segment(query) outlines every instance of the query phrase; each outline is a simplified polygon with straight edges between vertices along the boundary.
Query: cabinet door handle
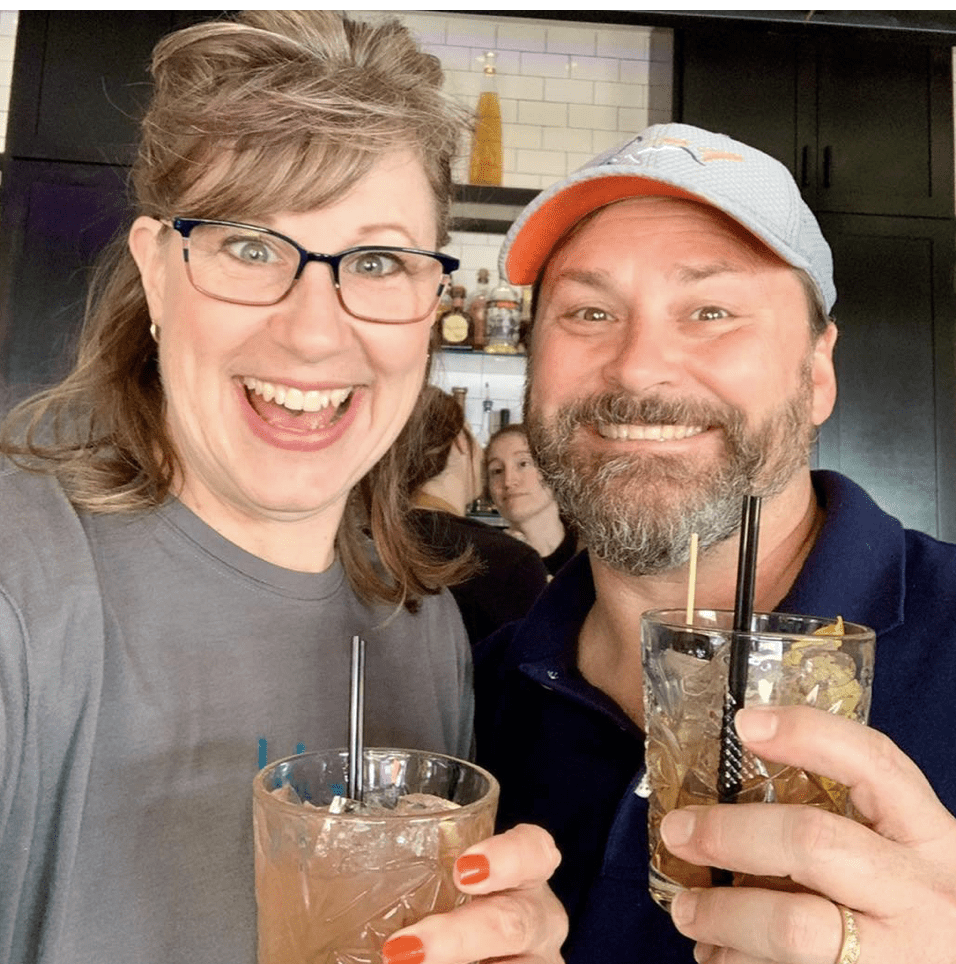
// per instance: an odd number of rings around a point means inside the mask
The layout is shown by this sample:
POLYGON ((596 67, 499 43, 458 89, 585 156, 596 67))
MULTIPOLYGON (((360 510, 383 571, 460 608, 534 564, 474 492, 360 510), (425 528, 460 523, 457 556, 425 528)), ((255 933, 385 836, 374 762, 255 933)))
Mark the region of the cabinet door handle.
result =
POLYGON ((824 148, 823 167, 823 188, 830 188, 831 184, 831 174, 832 152, 831 148, 829 145, 824 148))
POLYGON ((808 167, 809 153, 809 149, 808 145, 803 145, 801 152, 800 183, 802 188, 806 188, 809 184, 809 172, 808 167))

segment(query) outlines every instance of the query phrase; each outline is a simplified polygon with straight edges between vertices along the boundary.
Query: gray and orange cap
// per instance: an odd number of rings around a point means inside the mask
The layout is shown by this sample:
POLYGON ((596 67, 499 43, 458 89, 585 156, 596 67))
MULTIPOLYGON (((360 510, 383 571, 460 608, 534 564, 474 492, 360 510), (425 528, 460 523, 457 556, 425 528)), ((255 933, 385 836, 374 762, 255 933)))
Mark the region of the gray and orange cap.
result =
POLYGON ((624 145, 604 153, 536 197, 513 224, 506 237, 500 256, 500 271, 515 285, 534 284, 558 242, 583 217, 615 201, 638 196, 670 196, 704 203, 726 213, 792 266, 806 271, 818 289, 828 314, 836 299, 831 251, 787 167, 768 155, 729 137, 681 123, 651 126, 624 145))

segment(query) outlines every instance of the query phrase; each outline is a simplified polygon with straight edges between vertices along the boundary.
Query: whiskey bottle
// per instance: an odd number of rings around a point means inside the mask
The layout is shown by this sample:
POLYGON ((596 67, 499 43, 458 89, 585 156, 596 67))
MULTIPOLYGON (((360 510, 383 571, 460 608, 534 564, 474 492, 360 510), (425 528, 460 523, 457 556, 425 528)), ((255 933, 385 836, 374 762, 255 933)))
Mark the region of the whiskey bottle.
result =
POLYGON ((487 341, 485 351, 489 353, 508 354, 516 354, 519 336, 520 312, 519 295, 502 277, 489 296, 485 311, 487 341))
POLYGON ((444 348, 461 349, 471 349, 473 342, 473 321, 464 306, 465 294, 465 287, 458 285, 451 287, 451 304, 447 312, 442 315, 440 321, 442 345, 444 348))
POLYGON ((478 270, 476 287, 467 301, 466 309, 473 321, 473 345, 476 350, 483 350, 487 341, 485 316, 488 297, 490 292, 489 273, 487 269, 483 268, 478 270))

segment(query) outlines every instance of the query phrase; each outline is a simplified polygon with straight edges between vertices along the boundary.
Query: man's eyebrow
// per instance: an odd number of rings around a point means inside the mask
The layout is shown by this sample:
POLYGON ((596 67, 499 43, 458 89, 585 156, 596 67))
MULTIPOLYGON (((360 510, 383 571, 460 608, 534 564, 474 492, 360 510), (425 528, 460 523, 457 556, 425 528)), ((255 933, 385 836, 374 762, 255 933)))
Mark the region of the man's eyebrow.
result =
POLYGON ((689 284, 705 280, 716 275, 731 273, 741 273, 741 267, 730 262, 712 262, 714 263, 696 265, 686 264, 678 266, 676 270, 677 279, 680 283, 689 284))
POLYGON ((552 278, 552 283, 571 282, 593 287, 606 289, 611 286, 611 274, 604 270, 592 270, 569 267, 563 269, 552 278))
MULTIPOLYGON (((721 274, 737 274, 745 271, 741 266, 729 261, 719 261, 710 263, 678 265, 674 270, 678 282, 684 284, 693 284, 721 274)), ((567 267, 554 276, 553 283, 568 282, 576 283, 599 289, 606 290, 614 287, 613 274, 608 271, 567 267)))

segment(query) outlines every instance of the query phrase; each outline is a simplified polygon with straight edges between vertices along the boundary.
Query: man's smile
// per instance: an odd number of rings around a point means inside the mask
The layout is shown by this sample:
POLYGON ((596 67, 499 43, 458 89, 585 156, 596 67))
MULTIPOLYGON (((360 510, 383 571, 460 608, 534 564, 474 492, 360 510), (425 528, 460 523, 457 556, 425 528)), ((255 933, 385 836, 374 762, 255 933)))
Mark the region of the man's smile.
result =
POLYGON ((680 440, 701 434, 707 430, 705 426, 695 425, 651 424, 624 424, 600 423, 596 426, 598 434, 607 439, 616 440, 642 440, 661 441, 680 440))

